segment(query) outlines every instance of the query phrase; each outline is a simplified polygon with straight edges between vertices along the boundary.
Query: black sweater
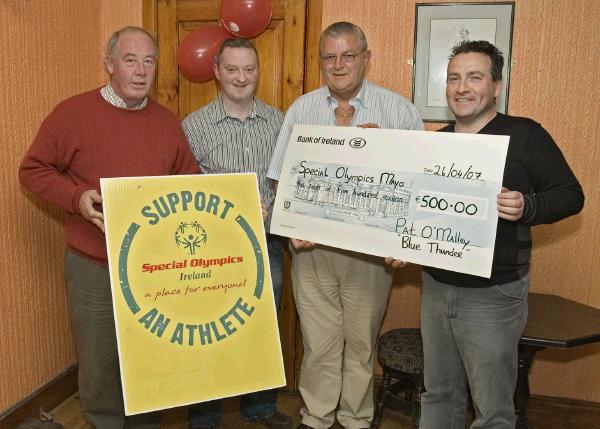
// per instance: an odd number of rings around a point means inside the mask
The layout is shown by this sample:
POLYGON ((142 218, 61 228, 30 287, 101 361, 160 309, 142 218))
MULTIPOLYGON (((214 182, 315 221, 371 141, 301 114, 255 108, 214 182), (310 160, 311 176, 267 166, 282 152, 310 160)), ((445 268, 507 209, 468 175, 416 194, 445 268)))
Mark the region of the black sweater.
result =
MULTIPOLYGON (((584 196, 581 186, 568 165, 563 155, 549 134, 541 125, 530 119, 499 114, 478 133, 494 135, 509 135, 510 139, 502 184, 511 191, 519 191, 524 195, 525 205, 522 218, 516 222, 499 219, 498 222, 491 279, 429 267, 422 268, 438 281, 456 286, 471 287, 484 287, 514 281, 528 274, 531 251, 531 237, 530 226, 555 222, 577 213, 583 208, 584 196)), ((454 123, 440 130, 444 132, 454 132, 454 123)))

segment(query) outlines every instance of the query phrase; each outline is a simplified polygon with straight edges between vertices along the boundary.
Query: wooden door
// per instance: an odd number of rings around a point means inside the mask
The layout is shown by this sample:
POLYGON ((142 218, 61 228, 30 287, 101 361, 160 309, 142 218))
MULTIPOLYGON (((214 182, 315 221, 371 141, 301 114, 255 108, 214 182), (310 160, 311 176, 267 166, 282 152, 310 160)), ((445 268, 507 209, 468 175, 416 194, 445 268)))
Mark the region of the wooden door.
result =
MULTIPOLYGON (((155 86, 155 98, 174 112, 181 118, 214 99, 217 93, 217 87, 214 80, 203 83, 194 83, 189 81, 179 73, 176 62, 177 48, 180 42, 192 31, 203 26, 219 24, 220 0, 144 0, 144 27, 156 33, 158 37, 160 53, 155 86)), ((267 103, 285 111, 294 100, 303 93, 304 83, 304 48, 305 44, 307 0, 272 0, 273 14, 269 27, 260 35, 253 39, 259 53, 260 69, 260 78, 257 90, 257 96, 267 103)))
MULTIPOLYGON (((318 36, 321 29, 321 18, 322 0, 272 0, 273 15, 270 25, 262 34, 253 39, 259 53, 260 73, 257 96, 267 103, 285 111, 293 101, 305 92, 318 86, 318 72, 315 66, 318 36), (305 46, 311 46, 310 52, 305 56, 305 46), (305 64, 309 73, 305 76, 305 64)), ((176 60, 178 45, 190 32, 202 26, 219 24, 220 0, 143 0, 143 24, 146 29, 157 34, 159 43, 159 58, 156 80, 151 95, 162 104, 170 109, 182 119, 188 114, 213 100, 217 94, 217 85, 215 80, 203 83, 192 83, 179 73, 176 60)), ((289 272, 290 258, 286 253, 284 272, 284 284, 279 315, 279 324, 288 390, 296 390, 297 378, 302 350, 289 272)))

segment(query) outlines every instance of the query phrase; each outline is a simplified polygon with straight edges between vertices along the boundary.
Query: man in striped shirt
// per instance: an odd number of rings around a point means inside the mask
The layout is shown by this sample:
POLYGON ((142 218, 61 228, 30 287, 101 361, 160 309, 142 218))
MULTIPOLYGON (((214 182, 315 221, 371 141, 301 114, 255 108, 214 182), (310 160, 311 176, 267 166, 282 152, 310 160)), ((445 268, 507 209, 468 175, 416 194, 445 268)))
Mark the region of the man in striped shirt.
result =
MULTIPOLYGON (((219 96, 212 102, 187 116, 183 121, 183 128, 198 163, 204 173, 228 173, 251 172, 257 173, 264 215, 274 200, 275 191, 273 181, 265 176, 283 119, 283 113, 259 100, 254 95, 259 76, 258 55, 255 47, 248 39, 232 38, 223 42, 214 65, 215 76, 220 85, 219 96)), ((293 427, 291 418, 277 410, 277 391, 273 389, 244 395, 241 399, 240 412, 242 418, 258 422, 270 428, 285 429, 293 427)), ((218 427, 221 415, 221 405, 219 400, 192 405, 188 419, 190 429, 211 428, 218 427)), ((282 270, 283 245, 280 237, 268 234, 267 239, 270 267, 275 300, 278 305, 283 281, 282 270)))
MULTIPOLYGON (((386 267, 382 258, 319 245, 301 240, 291 239, 294 247, 292 270, 294 294, 301 323, 305 352, 300 375, 300 390, 306 406, 301 410, 302 422, 298 429, 331 427, 336 418, 343 427, 353 429, 369 427, 373 416, 373 371, 375 342, 387 304, 392 281, 392 271, 386 267)), ((294 124, 356 126, 422 130, 423 124, 415 107, 401 96, 365 80, 365 72, 371 56, 364 33, 358 26, 347 22, 338 22, 325 29, 320 38, 319 52, 321 73, 327 85, 304 95, 294 102, 286 114, 267 176, 275 180, 279 178, 288 141, 294 124)))

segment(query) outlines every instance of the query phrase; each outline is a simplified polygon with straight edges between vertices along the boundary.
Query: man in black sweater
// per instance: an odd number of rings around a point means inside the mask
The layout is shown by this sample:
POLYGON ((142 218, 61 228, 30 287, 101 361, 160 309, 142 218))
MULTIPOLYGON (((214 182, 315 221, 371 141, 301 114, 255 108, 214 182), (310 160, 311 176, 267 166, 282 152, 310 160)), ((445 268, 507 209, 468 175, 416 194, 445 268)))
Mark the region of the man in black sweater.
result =
MULTIPOLYGON (((529 283, 529 264, 531 252, 531 226, 555 222, 578 212, 583 208, 584 197, 581 187, 551 136, 537 123, 530 119, 505 115, 496 112, 495 99, 501 94, 503 55, 496 47, 486 41, 465 41, 453 48, 448 66, 446 95, 449 106, 456 118, 455 123, 443 128, 442 132, 475 133, 510 136, 502 190, 498 196, 497 205, 499 215, 491 279, 423 266, 422 280, 421 329, 423 338, 425 391, 422 397, 420 429, 464 429, 469 385, 476 415, 471 428, 510 429, 515 427, 513 396, 516 384, 518 364, 518 343, 527 319, 527 294, 529 283)), ((388 258, 387 262, 398 267, 404 263, 388 258)))

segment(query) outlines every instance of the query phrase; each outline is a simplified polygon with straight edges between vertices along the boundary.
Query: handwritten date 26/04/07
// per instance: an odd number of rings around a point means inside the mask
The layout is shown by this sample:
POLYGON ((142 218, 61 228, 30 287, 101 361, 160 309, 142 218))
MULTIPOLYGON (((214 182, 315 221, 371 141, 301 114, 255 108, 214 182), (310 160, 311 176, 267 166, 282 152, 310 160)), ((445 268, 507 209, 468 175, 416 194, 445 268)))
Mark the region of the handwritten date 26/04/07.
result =
POLYGON ((450 166, 444 165, 435 165, 431 168, 427 167, 424 168, 424 173, 432 175, 472 180, 481 180, 481 171, 475 171, 472 165, 470 165, 465 169, 456 167, 456 164, 453 162, 450 166))

